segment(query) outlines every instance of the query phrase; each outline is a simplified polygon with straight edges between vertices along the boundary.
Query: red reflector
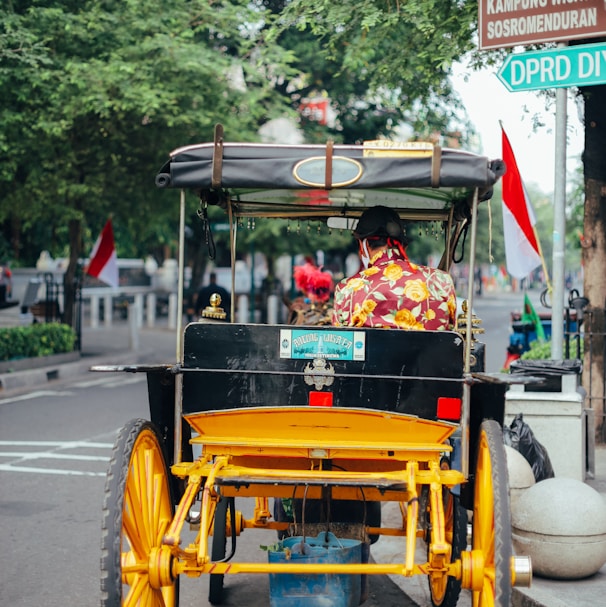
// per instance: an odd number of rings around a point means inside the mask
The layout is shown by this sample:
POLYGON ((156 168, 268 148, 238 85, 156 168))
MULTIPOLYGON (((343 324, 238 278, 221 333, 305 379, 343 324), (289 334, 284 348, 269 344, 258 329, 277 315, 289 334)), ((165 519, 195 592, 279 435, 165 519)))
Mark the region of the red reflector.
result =
POLYGON ((439 419, 454 420, 459 420, 461 416, 461 399, 450 397, 439 397, 437 407, 437 416, 439 419))
POLYGON ((309 396, 309 406, 324 407, 333 407, 333 392, 328 392, 310 391, 309 396))

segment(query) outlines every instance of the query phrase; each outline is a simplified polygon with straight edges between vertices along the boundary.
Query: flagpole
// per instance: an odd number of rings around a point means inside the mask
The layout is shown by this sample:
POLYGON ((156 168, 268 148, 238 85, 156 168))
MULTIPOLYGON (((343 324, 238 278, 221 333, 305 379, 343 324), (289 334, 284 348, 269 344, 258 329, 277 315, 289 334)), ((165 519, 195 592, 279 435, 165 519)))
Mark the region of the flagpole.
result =
MULTIPOLYGON (((566 135, 567 113, 567 88, 557 88, 556 93, 555 126, 555 168, 554 201, 553 254, 553 267, 554 289, 552 300, 552 324, 551 347, 551 358, 557 360, 563 358, 564 322, 564 286, 565 264, 565 234, 566 226, 565 207, 566 185, 566 135)), ((559 43, 558 48, 566 48, 566 43, 559 43)))
POLYGON ((539 236, 535 226, 533 226, 533 229, 535 236, 541 261, 543 271, 545 276, 545 280, 547 287, 548 292, 551 296, 552 292, 552 287, 545 259, 543 253, 539 236))

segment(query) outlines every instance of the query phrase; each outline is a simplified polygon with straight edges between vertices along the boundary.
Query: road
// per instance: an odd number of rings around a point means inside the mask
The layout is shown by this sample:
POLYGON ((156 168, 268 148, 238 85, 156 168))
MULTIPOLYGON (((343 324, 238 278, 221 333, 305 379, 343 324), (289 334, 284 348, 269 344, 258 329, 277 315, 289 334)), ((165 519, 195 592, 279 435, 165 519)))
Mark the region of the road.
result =
MULTIPOLYGON (((0 604, 14 607, 38 605, 53 607, 98 605, 101 513, 106 470, 117 430, 129 419, 137 417, 148 418, 146 384, 144 375, 101 375, 87 374, 70 381, 49 384, 52 388, 27 392, 0 400, 0 527, 4 548, 0 553, 0 604)), ((503 364, 508 338, 510 309, 521 306, 522 295, 488 296, 477 299, 474 310, 483 321, 487 346, 487 371, 498 371, 503 364)), ((226 577, 226 605, 268 605, 269 590, 267 576, 237 576, 226 577)), ((364 607, 414 607, 414 603, 386 576, 370 576, 370 597, 364 607)), ((180 606, 207 606, 207 576, 197 579, 182 579, 180 606)), ((245 553, 247 559, 263 559, 266 554, 258 546, 268 543, 267 532, 247 530, 239 539, 238 554, 245 553)))
MULTIPOLYGON (((73 381, 53 384, 53 389, 39 390, 0 400, 0 527, 4 548, 0 553, 0 606, 23 607, 38 605, 54 607, 99 605, 100 549, 101 513, 106 471, 117 430, 129 419, 136 417, 148 418, 146 384, 144 375, 91 375, 73 381)), ((267 577, 238 575, 226 578, 226 605, 247 605, 259 607, 268 605, 269 587, 267 577)), ((370 585, 370 597, 364 607, 415 607, 414 603, 386 576, 373 576, 370 585)), ((181 607, 202 607, 207 605, 207 575, 197 579, 181 579, 181 607)), ((267 532, 248 530, 238 539, 238 554, 252 560, 266 558, 266 553, 258 547, 273 542, 267 532)))

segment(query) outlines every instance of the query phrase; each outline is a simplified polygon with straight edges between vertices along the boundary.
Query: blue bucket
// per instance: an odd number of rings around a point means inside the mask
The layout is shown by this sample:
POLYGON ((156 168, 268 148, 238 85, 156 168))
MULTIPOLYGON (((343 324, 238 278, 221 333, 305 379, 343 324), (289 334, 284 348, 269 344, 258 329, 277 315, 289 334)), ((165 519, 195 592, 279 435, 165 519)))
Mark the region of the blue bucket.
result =
MULTIPOLYGON (((287 574, 269 573, 270 595, 270 607, 307 607, 320 605, 324 607, 356 607, 360 604, 361 590, 361 576, 346 574, 287 574)), ((337 538, 332 532, 322 532, 316 538, 289 537, 280 542, 281 550, 268 552, 269 563, 293 562, 311 563, 360 564, 362 557, 362 543, 358 540, 337 538)))

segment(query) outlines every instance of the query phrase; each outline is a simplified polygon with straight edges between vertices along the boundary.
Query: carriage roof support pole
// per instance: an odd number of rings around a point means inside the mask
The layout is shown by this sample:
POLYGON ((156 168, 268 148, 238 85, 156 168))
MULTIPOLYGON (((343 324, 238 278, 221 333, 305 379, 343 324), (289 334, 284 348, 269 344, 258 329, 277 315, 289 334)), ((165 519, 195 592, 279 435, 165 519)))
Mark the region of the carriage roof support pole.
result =
MULTIPOLYGON (((473 278, 475 274, 475 263, 477 232, 477 210, 479 197, 477 187, 473 196, 471 212, 471 235, 468 280, 468 290, 467 299, 468 303, 466 313, 467 317, 466 322, 467 331, 465 337, 466 342, 465 347, 464 374, 469 377, 471 366, 471 356, 473 333, 473 323, 472 325, 474 285, 473 278)), ((462 472, 466 479, 469 475, 469 436, 470 414, 470 392, 471 388, 470 384, 467 380, 463 385, 463 403, 461 419, 461 432, 462 436, 461 449, 462 472)))
POLYGON ((178 269, 177 306, 177 332, 176 355, 176 362, 182 361, 182 338, 183 312, 184 274, 185 218, 185 190, 182 189, 180 195, 179 233, 178 269))
MULTIPOLYGON (((184 263, 185 229, 185 190, 182 189, 180 195, 179 236, 178 269, 177 317, 176 361, 183 363, 183 304, 184 282, 184 263)), ((174 452, 173 463, 181 463, 182 423, 182 386, 183 378, 182 374, 178 374, 175 379, 174 434, 174 452)))
POLYGON ((451 248, 453 241, 453 237, 452 232, 453 228, 454 208, 454 203, 451 207, 448 219, 446 231, 445 247, 438 268, 449 273, 452 262, 453 255, 451 248))
POLYGON ((231 198, 227 201, 228 209, 228 220, 229 224, 230 246, 231 279, 231 293, 229 317, 231 322, 235 322, 235 302, 236 298, 235 279, 236 255, 237 222, 234 222, 231 198))

